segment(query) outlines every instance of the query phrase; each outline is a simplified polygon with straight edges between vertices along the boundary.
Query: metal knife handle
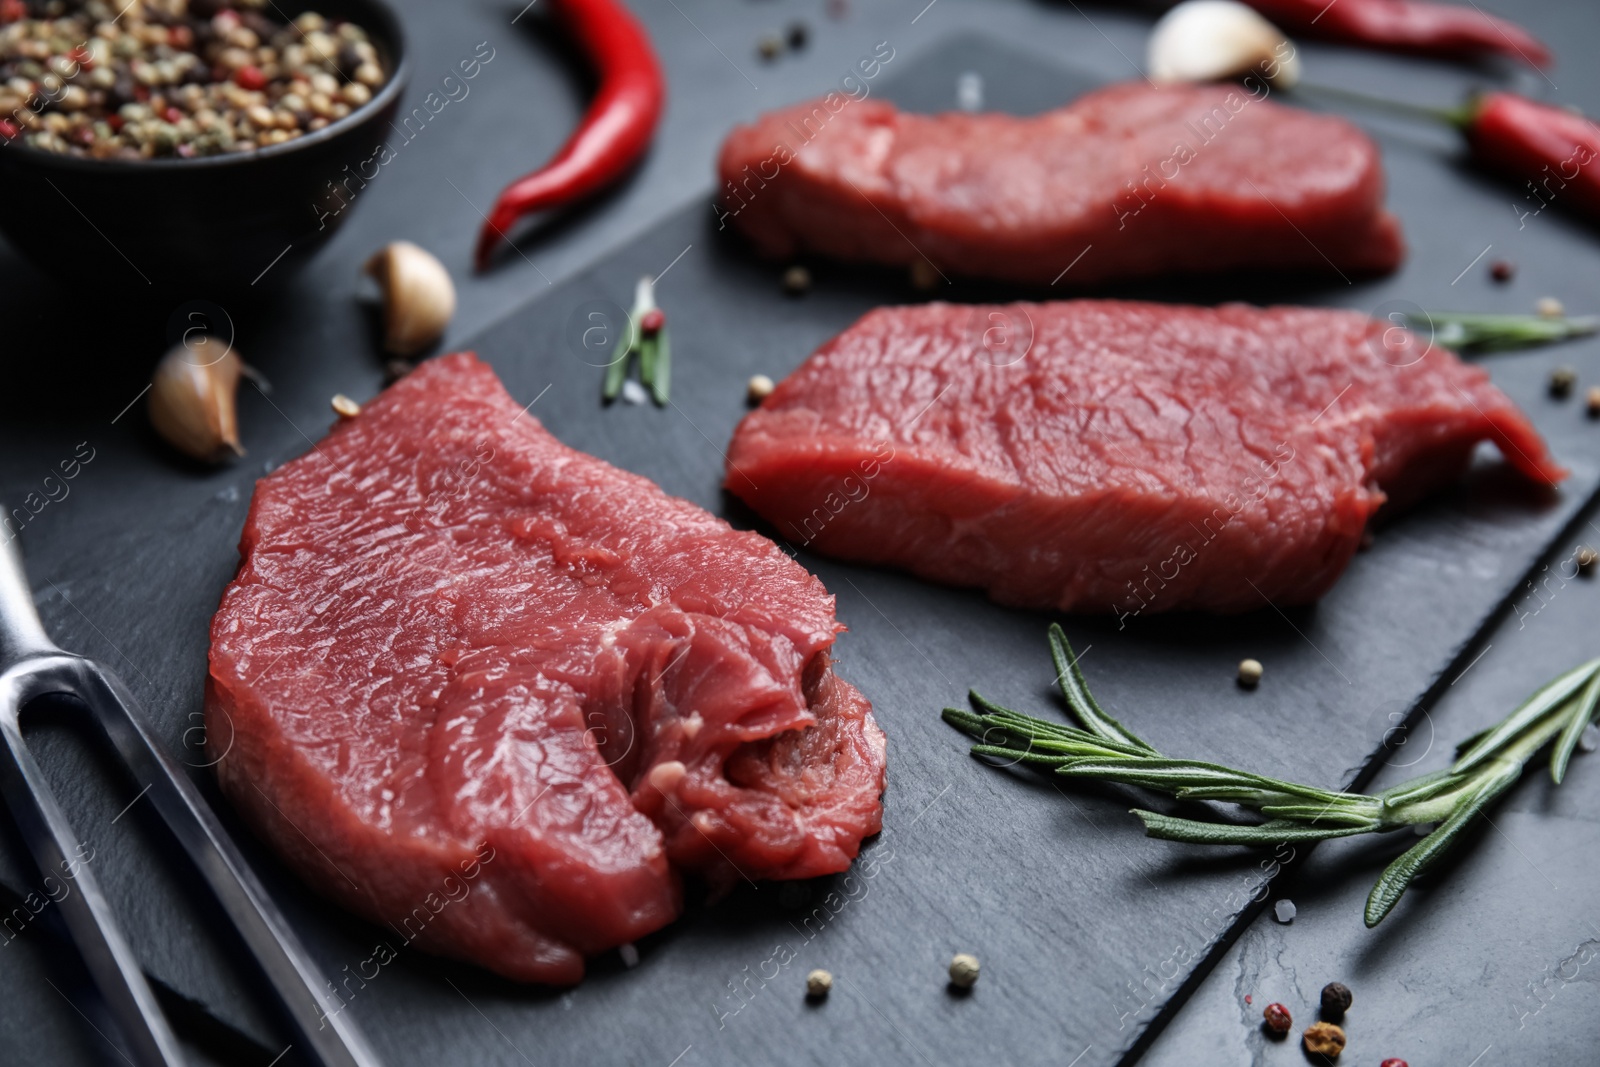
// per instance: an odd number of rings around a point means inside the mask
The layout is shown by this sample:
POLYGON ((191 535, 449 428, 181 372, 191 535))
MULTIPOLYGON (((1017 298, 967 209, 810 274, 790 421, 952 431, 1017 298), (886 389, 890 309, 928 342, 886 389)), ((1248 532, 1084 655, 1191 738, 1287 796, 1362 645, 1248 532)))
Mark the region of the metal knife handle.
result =
POLYGON ((124 938, 73 831, 21 737, 16 712, 32 694, 24 692, 28 679, 14 672, 0 678, 0 732, 4 742, 0 760, 0 791, 42 874, 67 885, 57 905, 89 973, 117 1021, 122 1037, 132 1044, 131 1057, 141 1067, 183 1067, 184 1058, 134 954, 124 938))
POLYGON ((55 651, 55 647, 45 633, 37 613, 16 542, 17 538, 6 519, 3 504, 0 504, 0 671, 30 656, 55 651))
POLYGON ((338 1000, 328 1001, 325 979, 187 775, 159 748, 145 728, 135 699, 116 674, 83 660, 89 672, 83 696, 99 716, 102 727, 139 785, 146 787, 163 820, 194 863, 239 932, 280 1001, 296 1033, 296 1044, 307 1058, 328 1067, 380 1067, 380 1061, 338 1000))

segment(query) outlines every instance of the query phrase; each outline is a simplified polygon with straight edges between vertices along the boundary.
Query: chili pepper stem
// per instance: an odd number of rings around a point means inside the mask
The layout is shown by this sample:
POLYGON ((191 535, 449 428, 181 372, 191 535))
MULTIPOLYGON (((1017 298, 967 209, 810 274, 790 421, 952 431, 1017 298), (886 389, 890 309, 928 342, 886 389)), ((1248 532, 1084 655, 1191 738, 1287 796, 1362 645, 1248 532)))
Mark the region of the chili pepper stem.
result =
POLYGON ((1431 107, 1338 87, 1301 81, 1293 88, 1292 93, 1306 93, 1314 97, 1321 96, 1408 118, 1446 125, 1462 131, 1468 127, 1477 113, 1476 100, 1454 108, 1431 107))

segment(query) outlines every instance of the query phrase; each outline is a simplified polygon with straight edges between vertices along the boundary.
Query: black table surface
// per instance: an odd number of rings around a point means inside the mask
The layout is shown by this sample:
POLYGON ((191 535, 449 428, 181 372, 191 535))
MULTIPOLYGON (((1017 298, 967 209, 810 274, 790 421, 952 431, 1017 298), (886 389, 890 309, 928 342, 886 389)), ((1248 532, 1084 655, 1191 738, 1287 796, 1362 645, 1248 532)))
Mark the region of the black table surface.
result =
MULTIPOLYGON (((1041 645, 985 675, 936 627, 921 626, 916 582, 810 561, 839 594, 859 658, 852 668, 902 742, 884 842, 899 857, 874 906, 843 915, 836 944, 815 960, 859 981, 820 1018, 797 1012, 789 990, 720 1022, 703 997, 649 994, 692 978, 714 989, 772 918, 758 902, 734 900, 647 947, 644 973, 602 963, 593 982, 560 998, 522 998, 463 970, 409 966, 351 1007, 396 1062, 433 1062, 470 1049, 472 1062, 567 1062, 584 1053, 563 1013, 613 1012, 589 1031, 618 1032, 617 1063, 739 1062, 782 1034, 774 1062, 876 1057, 894 1063, 994 1051, 1007 1062, 1273 1062, 1299 1053, 1266 1045, 1252 1021, 1267 1000, 1284 1000, 1306 1022, 1321 983, 1337 976, 1357 989, 1348 1059, 1467 1063, 1578 1061, 1597 1035, 1587 999, 1596 927, 1579 887, 1592 870, 1593 777, 1582 763, 1559 792, 1529 774, 1469 855, 1374 934, 1360 927, 1360 898, 1393 845, 1325 847, 1271 888, 1301 907, 1292 926, 1253 916, 1255 860, 1200 859, 1137 837, 1114 794, 1061 800, 949 756, 958 745, 920 722, 972 681, 1029 707, 1046 708, 1041 645), (963 946, 986 957, 978 996, 947 1001, 924 972, 963 946), (1010 848, 1052 828, 1059 855, 1001 856, 993 879, 949 856, 989 838, 1010 848), (940 664, 908 692, 874 653, 898 640, 940 664), (1017 805, 1012 831, 974 836, 959 817, 965 805, 1017 805), (650 1013, 692 1003, 706 1018, 673 1027, 650 1013), (431 1019, 440 986, 435 970, 467 991, 431 1019), (1053 897, 1044 922, 1017 922, 1031 902, 1053 897)), ((370 396, 381 373, 355 271, 371 247, 400 236, 433 248, 457 276, 463 305, 446 344, 475 341, 524 400, 551 380, 572 386, 540 410, 560 436, 718 508, 700 430, 674 429, 681 462, 577 415, 592 382, 570 365, 548 374, 525 354, 542 337, 557 346, 566 307, 588 293, 621 299, 629 279, 696 245, 669 282, 682 309, 709 286, 760 277, 710 234, 710 158, 731 122, 825 89, 878 41, 891 41, 909 104, 1008 54, 971 43, 974 32, 1036 56, 986 76, 1012 110, 1049 106, 1081 84, 1132 76, 1151 18, 1117 8, 1003 2, 859 5, 833 19, 820 4, 679 2, 639 5, 667 60, 674 91, 663 136, 640 174, 618 193, 523 245, 492 275, 471 278, 467 262, 476 219, 505 178, 547 155, 582 108, 582 85, 521 5, 406 6, 416 57, 412 97, 484 39, 497 53, 472 93, 427 130, 438 139, 389 168, 324 255, 272 297, 230 307, 241 350, 281 385, 273 400, 246 398, 246 463, 144 499, 137 472, 164 459, 136 417, 110 422, 138 392, 165 340, 165 314, 124 326, 62 314, 95 298, 48 282, 8 255, 0 263, 9 321, 20 324, 5 355, 28 388, 9 397, 0 496, 28 491, 39 459, 72 452, 88 424, 96 454, 69 497, 45 510, 23 534, 43 612, 65 645, 101 658, 126 677, 181 746, 206 622, 232 562, 214 546, 232 542, 254 476, 302 450, 326 423, 326 384, 370 396), (813 32, 805 52, 766 64, 754 54, 756 36, 800 18, 813 32), (151 538, 202 544, 167 581, 151 581, 151 538)), ((1496 377, 1538 417, 1578 476, 1565 502, 1530 506, 1483 475, 1489 507, 1460 497, 1384 541, 1313 620, 1353 655, 1361 712, 1313 696, 1334 679, 1267 614, 1230 632, 1306 664, 1299 681, 1204 723, 1172 715, 1149 726, 1159 743, 1206 744, 1205 754, 1249 761, 1252 722, 1281 770, 1332 784, 1356 773, 1391 714, 1431 687, 1437 694, 1378 773, 1379 785, 1443 763, 1452 740, 1501 715, 1532 682, 1592 652, 1595 586, 1580 581, 1518 592, 1526 568, 1568 556, 1575 538, 1600 536, 1573 513, 1597 477, 1595 439, 1538 404, 1541 378, 1557 361, 1600 371, 1592 345, 1499 359, 1496 377), (1465 614, 1439 621, 1405 603, 1434 595, 1465 614), (1324 725, 1281 725, 1298 698, 1324 725), (1399 627, 1391 653, 1364 631, 1399 627), (1479 619, 1500 606, 1501 622, 1480 634, 1479 619), (1392 602, 1394 615, 1355 610, 1392 602)), ((229 943, 209 936, 210 918, 154 851, 139 817, 119 818, 130 795, 62 731, 44 730, 40 744, 84 838, 103 845, 101 871, 150 970, 175 988, 171 1001, 187 1036, 227 1062, 270 1061, 281 1049, 272 1020, 255 1009, 229 943)), ((1295 288, 1293 298, 1370 308, 1397 294, 1430 305, 1519 310, 1546 293, 1588 311, 1599 265, 1590 230, 1552 212, 1518 227, 1516 192, 1454 172, 1447 138, 1374 121, 1398 188, 1417 198, 1431 166, 1474 199, 1468 223, 1412 235, 1416 254, 1387 287, 1346 293, 1295 288), (1511 286, 1490 287, 1483 265, 1503 255, 1523 267, 1511 286)), ((114 1039, 62 956, 46 911, 1 956, 0 1046, 15 1063, 115 1062, 114 1039)), ((1551 6, 1518 14, 1570 61, 1546 80, 1507 68, 1468 69, 1305 45, 1315 79, 1442 102, 1490 81, 1600 111, 1596 76, 1580 62, 1597 36, 1592 16, 1551 6)), ((742 369, 784 370, 867 302, 911 298, 888 281, 841 274, 783 322, 730 313, 727 331, 777 335, 766 367, 713 359, 681 380, 682 402, 713 440, 726 437, 742 369)), ((268 866, 267 875, 334 972, 363 934, 341 929, 268 866)), ((1037 641, 1043 622, 948 593, 992 644, 1037 641)), ((1105 644, 1105 690, 1115 704, 1139 707, 1140 685, 1116 680, 1142 646, 1105 644)), ((1171 684, 1224 657, 1180 627, 1171 684)), ((24 889, 29 878, 10 840, 0 883, 24 889)), ((749 283, 749 310, 776 291, 771 274, 749 283)), ((1202 286, 1193 299, 1261 296, 1202 286)), ((698 314, 707 351, 722 323, 698 314)))

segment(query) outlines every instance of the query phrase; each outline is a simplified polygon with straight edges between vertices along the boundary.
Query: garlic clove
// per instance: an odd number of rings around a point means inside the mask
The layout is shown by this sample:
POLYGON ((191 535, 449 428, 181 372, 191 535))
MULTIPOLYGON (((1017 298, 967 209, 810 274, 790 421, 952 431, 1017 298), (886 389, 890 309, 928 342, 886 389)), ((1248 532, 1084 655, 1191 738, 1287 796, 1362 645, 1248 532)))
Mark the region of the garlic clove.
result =
POLYGON ((148 411, 152 426, 163 439, 185 454, 205 462, 218 463, 245 454, 238 437, 235 400, 239 381, 245 366, 228 343, 214 337, 204 336, 173 347, 158 364, 150 388, 148 411))
POLYGON ((405 356, 419 354, 443 334, 456 309, 456 294, 449 273, 440 261, 430 253, 411 242, 397 241, 387 245, 368 260, 362 270, 378 282, 383 298, 384 347, 390 353, 405 356))
POLYGON ((1279 29, 1251 8, 1232 0, 1186 0, 1167 12, 1152 29, 1147 56, 1150 79, 1161 84, 1219 81, 1251 73, 1260 73, 1277 88, 1290 88, 1300 80, 1301 67, 1294 45, 1279 29))

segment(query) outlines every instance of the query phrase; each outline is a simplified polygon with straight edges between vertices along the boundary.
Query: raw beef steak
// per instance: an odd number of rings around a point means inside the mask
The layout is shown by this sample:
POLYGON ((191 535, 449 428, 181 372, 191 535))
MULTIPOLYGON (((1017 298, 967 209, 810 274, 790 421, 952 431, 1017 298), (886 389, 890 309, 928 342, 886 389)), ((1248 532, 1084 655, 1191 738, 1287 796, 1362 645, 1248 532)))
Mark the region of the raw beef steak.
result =
POLYGON ((333 430, 314 450, 259 481, 241 542, 242 565, 213 622, 206 725, 222 787, 278 851, 317 889, 429 950, 464 957, 519 980, 576 983, 586 956, 656 931, 680 912, 679 868, 717 880, 808 877, 843 870, 880 823, 885 746, 866 699, 831 670, 830 651, 840 626, 825 588, 766 538, 740 531, 643 479, 561 445, 511 399, 487 366, 464 353, 428 362, 333 430))
POLYGON ((929 262, 947 274, 987 277, 1037 285, 1081 285, 1132 277, 1238 269, 1302 269, 1350 274, 1389 273, 1404 255, 1398 222, 1382 208, 1384 181, 1376 145, 1343 119, 1276 104, 1235 85, 1157 86, 1129 83, 1103 89, 1037 118, 953 113, 931 116, 902 113, 886 102, 854 100, 839 93, 771 113, 732 131, 720 151, 721 223, 733 223, 769 258, 786 259, 812 252, 843 260, 898 265, 929 262))
POLYGON ((898 565, 938 582, 986 588, 998 602, 1117 614, 1194 608, 1226 613, 1316 599, 1332 585, 1354 554, 1369 519, 1385 500, 1405 503, 1459 476, 1479 440, 1492 439, 1510 463, 1535 482, 1554 483, 1564 476, 1529 422, 1480 370, 1398 328, 1346 311, 1230 305, 1215 309, 1110 301, 975 306, 942 304, 876 309, 818 350, 739 425, 730 447, 725 483, 796 545, 852 560, 898 565))

